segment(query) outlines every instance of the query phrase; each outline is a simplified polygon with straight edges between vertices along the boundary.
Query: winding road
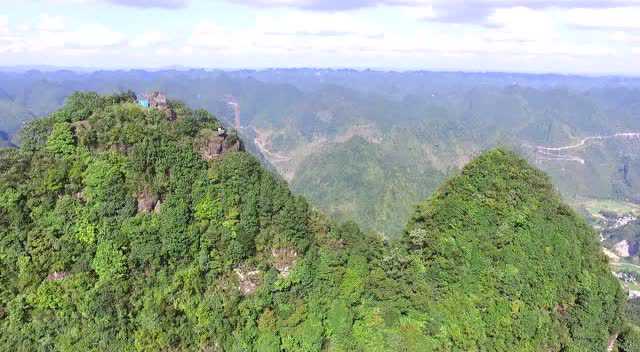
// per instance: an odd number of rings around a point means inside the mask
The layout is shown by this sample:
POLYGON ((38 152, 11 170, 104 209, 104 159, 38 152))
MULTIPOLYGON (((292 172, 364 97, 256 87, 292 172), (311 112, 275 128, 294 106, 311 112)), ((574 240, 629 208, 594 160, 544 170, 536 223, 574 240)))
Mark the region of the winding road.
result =
POLYGON ((537 155, 537 160, 560 161, 566 161, 577 162, 581 164, 585 164, 585 160, 577 156, 568 154, 566 152, 584 147, 593 141, 599 141, 618 138, 629 139, 635 139, 640 140, 640 132, 622 132, 611 135, 600 135, 587 137, 582 139, 577 143, 565 146, 557 147, 550 147, 538 145, 534 147, 537 155))
POLYGON ((584 138, 579 142, 575 144, 566 146, 558 147, 552 147, 536 146, 537 150, 554 151, 561 151, 579 148, 585 146, 589 141, 610 139, 617 138, 640 139, 640 132, 625 132, 623 133, 617 133, 612 135, 604 136, 592 136, 584 138))

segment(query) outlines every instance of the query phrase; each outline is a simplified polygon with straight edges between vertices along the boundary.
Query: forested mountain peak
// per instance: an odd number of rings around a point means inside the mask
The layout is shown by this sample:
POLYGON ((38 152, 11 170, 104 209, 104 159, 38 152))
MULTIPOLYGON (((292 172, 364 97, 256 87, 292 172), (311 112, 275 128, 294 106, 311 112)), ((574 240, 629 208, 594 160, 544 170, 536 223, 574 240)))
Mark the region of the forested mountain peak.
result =
POLYGON ((610 274, 606 258, 602 253, 592 228, 561 201, 547 176, 513 153, 499 148, 484 153, 464 167, 460 174, 450 179, 428 200, 419 206, 409 225, 403 240, 411 253, 417 255, 424 268, 424 275, 431 278, 430 293, 435 304, 430 308, 434 314, 454 314, 464 311, 452 324, 444 323, 445 331, 467 331, 466 341, 475 340, 477 344, 466 344, 463 350, 476 350, 487 343, 495 350, 501 350, 500 346, 518 345, 524 350, 562 350, 562 346, 575 351, 604 350, 609 338, 618 332, 621 303, 624 299, 618 283, 610 274), (493 325, 500 320, 500 328, 493 325))
POLYGON ((630 139, 610 139, 557 153, 546 153, 544 148, 574 145, 584 138, 639 132, 638 105, 640 80, 634 78, 451 72, 387 72, 370 70, 274 69, 226 71, 215 70, 97 71, 0 72, 0 87, 11 99, 0 99, 0 130, 7 134, 11 143, 20 144, 16 134, 24 123, 57 110, 74 91, 94 90, 104 94, 130 89, 139 92, 160 90, 194 108, 205 108, 226 124, 236 126, 247 147, 289 181, 295 192, 304 196, 315 206, 337 219, 356 221, 361 228, 392 238, 400 234, 414 206, 432 193, 438 184, 484 150, 501 144, 517 150, 531 162, 549 174, 565 199, 575 205, 585 199, 640 200, 638 144, 630 139), (349 143, 351 137, 364 137, 367 143, 349 143), (350 146, 358 147, 355 159, 350 146))
POLYGON ((0 150, 0 331, 0 345, 12 350, 47 351, 53 350, 142 351, 175 350, 214 351, 432 351, 488 350, 495 351, 568 351, 605 350, 609 337, 621 331, 619 313, 622 294, 598 249, 593 231, 560 201, 545 175, 510 152, 495 149, 480 156, 418 208, 401 242, 390 242, 363 233, 352 222, 338 226, 310 208, 304 198, 293 196, 284 181, 265 170, 255 158, 242 151, 240 140, 203 109, 194 111, 170 99, 165 109, 147 108, 130 93, 108 96, 78 92, 58 111, 25 127, 20 148, 0 150))

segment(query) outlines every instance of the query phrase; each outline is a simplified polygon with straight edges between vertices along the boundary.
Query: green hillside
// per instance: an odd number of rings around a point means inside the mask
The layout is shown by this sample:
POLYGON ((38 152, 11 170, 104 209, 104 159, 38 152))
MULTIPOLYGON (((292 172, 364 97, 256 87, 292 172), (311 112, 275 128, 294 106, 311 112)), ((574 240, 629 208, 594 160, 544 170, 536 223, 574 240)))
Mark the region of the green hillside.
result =
POLYGON ((444 178, 444 174, 435 168, 427 160, 421 160, 414 152, 389 149, 382 145, 371 143, 360 137, 354 137, 348 141, 305 159, 292 183, 292 190, 303 195, 328 214, 343 220, 352 218, 363 224, 364 229, 395 237, 399 229, 405 226, 407 217, 418 203, 431 194, 437 186, 444 178))
POLYGON ((571 202, 585 198, 640 202, 640 145, 637 138, 595 139, 583 146, 560 153, 560 157, 549 157, 535 148, 572 146, 586 138, 628 132, 640 133, 638 110, 640 79, 625 77, 591 77, 494 73, 400 72, 307 69, 271 70, 104 71, 83 73, 68 71, 37 72, 0 72, 0 145, 20 144, 15 134, 23 122, 54 111, 76 90, 91 90, 111 94, 132 89, 138 93, 160 90, 197 108, 212 112, 227 126, 234 125, 235 115, 228 102, 239 105, 241 127, 238 132, 248 150, 289 182, 296 193, 308 198, 312 206, 341 219, 353 219, 361 228, 395 238, 399 236, 414 204, 433 192, 439 182, 485 150, 503 145, 515 150, 548 174, 563 196, 571 202), (366 144, 351 138, 363 138, 366 144), (341 161, 350 161, 344 168, 341 161))
POLYGON ((587 223, 561 202, 546 175, 528 166, 526 162, 513 154, 502 150, 494 150, 484 154, 465 167, 460 175, 448 181, 427 201, 418 208, 409 225, 403 240, 418 259, 428 283, 429 293, 435 303, 429 308, 430 316, 458 316, 455 320, 442 322, 440 330, 453 341, 459 336, 458 348, 462 350, 481 350, 483 346, 492 346, 487 350, 504 350, 509 346, 519 345, 522 351, 561 350, 564 343, 567 351, 603 351, 608 338, 615 334, 621 314, 619 309, 624 297, 616 280, 612 277, 605 257, 601 252, 595 233, 587 223))
MULTIPOLYGON (((622 330, 622 293, 600 252, 593 231, 559 200, 546 176, 509 152, 495 150, 481 155, 418 208, 401 242, 390 242, 363 234, 353 222, 338 225, 310 209, 305 199, 292 195, 285 182, 264 169, 255 158, 244 152, 236 134, 219 130, 220 122, 203 110, 192 110, 175 101, 156 109, 141 108, 131 93, 109 96, 78 92, 58 111, 29 125, 22 133, 21 148, 0 150, 0 305, 0 347, 10 351, 576 351, 605 351, 608 339, 622 330)), ((634 344, 633 328, 619 338, 625 346, 634 344)), ((349 172, 377 172, 353 168, 349 172)))

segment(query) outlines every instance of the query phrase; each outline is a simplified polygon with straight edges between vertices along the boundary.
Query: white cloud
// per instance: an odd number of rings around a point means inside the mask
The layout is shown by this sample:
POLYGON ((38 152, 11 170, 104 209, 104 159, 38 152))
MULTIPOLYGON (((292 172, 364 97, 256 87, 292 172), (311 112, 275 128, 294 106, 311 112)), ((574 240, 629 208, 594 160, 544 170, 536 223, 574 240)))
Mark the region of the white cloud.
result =
MULTIPOLYGON (((233 40, 234 33, 226 30, 219 26, 211 22, 201 22, 195 25, 190 37, 187 41, 188 45, 196 47, 204 47, 212 49, 224 49, 238 44, 233 40)), ((235 35, 237 38, 237 33, 235 35)))
POLYGON ((57 16, 51 16, 47 14, 44 14, 40 16, 38 25, 37 26, 38 30, 42 31, 51 32, 62 32, 65 28, 65 21, 63 17, 57 16))
POLYGON ((39 31, 34 39, 35 49, 45 50, 53 48, 82 49, 90 49, 110 47, 125 44, 126 38, 122 33, 115 31, 108 27, 100 24, 87 24, 79 27, 73 30, 65 30, 60 32, 46 31, 39 31))
POLYGON ((7 16, 0 15, 0 53, 8 53, 19 52, 24 45, 16 35, 12 33, 9 24, 9 20, 7 16))
POLYGON ((167 43, 171 41, 172 37, 167 33, 159 31, 146 31, 141 34, 130 41, 130 45, 135 48, 143 48, 151 46, 155 46, 167 43))
MULTIPOLYGON (((12 60, 20 62, 22 56, 36 61, 54 56, 59 62, 80 62, 94 65, 111 64, 112 59, 120 60, 125 65, 138 62, 144 65, 216 65, 355 66, 434 68, 458 63, 460 69, 494 68, 500 69, 544 70, 548 67, 575 70, 574 62, 604 70, 608 69, 601 57, 606 56, 633 67, 633 59, 637 58, 640 34, 633 26, 640 28, 630 17, 612 9, 572 9, 568 7, 510 6, 502 0, 489 0, 494 4, 481 17, 483 21, 457 22, 442 21, 443 0, 425 0, 418 4, 403 0, 391 5, 387 4, 346 12, 310 11, 288 8, 253 8, 239 5, 234 8, 243 19, 240 24, 230 21, 216 21, 224 15, 191 13, 189 18, 196 19, 191 28, 182 29, 171 24, 174 17, 168 17, 166 22, 150 22, 134 26, 119 26, 118 21, 105 16, 102 23, 90 23, 91 18, 76 18, 51 8, 47 14, 33 16, 21 23, 0 14, 0 53, 16 53, 12 59, 0 59, 5 62, 12 60), (145 28, 137 33, 134 28, 145 28)), ((450 9, 475 3, 481 0, 450 0, 450 9)), ((85 3, 89 6, 102 0, 41 0, 85 3)), ((117 7, 116 13, 133 10, 117 7)), ((633 17, 640 18, 639 11, 633 17)))
POLYGON ((512 7, 514 8, 497 9, 488 17, 488 24, 493 26, 502 27, 504 30, 527 36, 537 36, 541 34, 546 35, 555 32, 556 28, 555 22, 548 12, 538 10, 534 10, 524 7, 512 7))
POLYGON ((115 31, 108 27, 100 24, 92 24, 83 26, 72 32, 67 32, 65 40, 65 46, 84 48, 94 48, 109 47, 124 44, 126 41, 126 37, 122 33, 115 31))
MULTIPOLYGON (((203 49, 249 57, 257 55, 281 55, 285 57, 315 57, 326 54, 338 59, 351 59, 360 57, 372 59, 383 57, 392 58, 401 62, 425 56, 444 57, 479 56, 485 60, 489 57, 508 57, 512 58, 533 57, 561 58, 574 57, 595 57, 614 54, 613 50, 605 45, 570 41, 560 35, 563 25, 555 13, 521 7, 498 9, 488 18, 487 27, 474 27, 444 25, 434 26, 420 21, 410 31, 388 27, 382 27, 365 16, 354 16, 343 13, 323 13, 288 10, 282 12, 257 14, 254 26, 236 30, 207 22, 196 24, 186 45, 195 53, 203 49)), ((419 19, 429 15, 428 11, 412 18, 419 19)))
POLYGON ((177 9, 188 7, 190 0, 44 0, 45 2, 49 2, 55 5, 66 4, 82 5, 87 4, 94 4, 101 3, 124 6, 142 8, 154 8, 177 9))
POLYGON ((61 5, 66 4, 81 5, 95 3, 98 1, 96 0, 44 0, 42 1, 50 3, 53 5, 61 5))
POLYGON ((425 20, 434 19, 436 16, 436 12, 431 4, 423 4, 425 5, 405 6, 398 6, 399 9, 402 15, 406 17, 411 18, 415 20, 425 20))
POLYGON ((9 33, 9 21, 8 16, 4 15, 0 15, 0 35, 6 34, 9 33))
POLYGON ((208 27, 200 27, 195 32, 199 38, 206 38, 197 42, 208 42, 211 47, 226 47, 230 50, 239 52, 243 49, 252 52, 261 51, 267 53, 289 55, 296 53, 302 55, 312 55, 316 52, 326 52, 355 54, 358 50, 367 51, 372 47, 385 47, 381 41, 385 36, 385 32, 377 24, 343 13, 315 13, 296 10, 288 10, 284 16, 280 14, 260 14, 255 17, 255 26, 238 31, 232 31, 212 25, 208 27))
POLYGON ((618 42, 625 42, 629 40, 629 36, 626 32, 622 31, 617 31, 610 34, 611 41, 612 40, 618 42))
POLYGON ((256 21, 256 30, 266 34, 274 34, 297 35, 305 36, 312 35, 333 37, 343 35, 350 35, 373 36, 382 34, 382 30, 377 30, 375 25, 370 23, 365 22, 352 15, 344 13, 317 13, 298 11, 287 11, 287 16, 261 15, 257 16, 256 21))
POLYGON ((49 55, 78 55, 84 53, 92 52, 96 50, 118 46, 126 43, 125 35, 101 24, 85 24, 70 28, 63 17, 44 15, 36 17, 35 26, 25 23, 19 24, 13 31, 8 25, 8 20, 0 15, 0 52, 7 53, 45 53, 49 55))
POLYGON ((573 26, 589 28, 601 28, 640 29, 640 7, 616 7, 618 8, 594 9, 574 9, 567 11, 566 18, 568 24, 573 26))

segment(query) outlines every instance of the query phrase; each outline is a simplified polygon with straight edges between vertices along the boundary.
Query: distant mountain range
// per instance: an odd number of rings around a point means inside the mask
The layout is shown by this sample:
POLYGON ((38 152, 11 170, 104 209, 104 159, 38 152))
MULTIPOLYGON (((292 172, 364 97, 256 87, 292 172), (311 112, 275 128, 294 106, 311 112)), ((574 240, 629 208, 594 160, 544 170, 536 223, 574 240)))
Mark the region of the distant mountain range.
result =
MULTIPOLYGON (((403 219, 408 230, 396 240, 362 232, 354 222, 342 224, 316 210, 242 148, 242 140, 208 113, 158 94, 149 97, 148 108, 130 93, 102 96, 87 91, 71 95, 61 109, 25 128, 20 148, 0 148, 0 346, 2 351, 145 351, 308 352, 543 351, 638 351, 637 305, 624 305, 626 293, 613 275, 592 228, 561 199, 546 175, 512 152, 497 148, 481 153, 403 219)), ((400 196, 422 178, 431 181, 421 160, 411 160, 413 146, 400 138, 395 151, 383 129, 374 137, 360 131, 348 139, 341 130, 330 148, 313 154, 299 166, 310 180, 337 180, 336 185, 317 184, 341 204, 349 197, 361 197, 360 188, 368 188, 371 201, 385 196, 387 207, 407 201, 400 196), (388 188, 376 189, 381 179, 388 188)), ((434 182, 416 186, 433 189, 434 182)), ((405 209, 391 209, 390 215, 405 209)))
POLYGON ((294 190, 308 197, 314 205, 341 219, 354 219, 366 229, 394 237, 402 232, 406 218, 415 204, 431 194, 446 176, 453 174, 481 151, 501 144, 515 150, 549 174, 566 199, 607 198, 640 202, 640 144, 633 138, 594 138, 600 136, 640 132, 640 79, 627 77, 594 77, 497 73, 427 72, 397 72, 311 69, 227 70, 112 71, 76 72, 68 70, 48 71, 0 72, 0 143, 19 142, 15 135, 24 122, 48 114, 62 105, 66 97, 76 90, 90 90, 105 93, 133 90, 138 93, 159 90, 194 107, 207 109, 231 127, 236 125, 247 146, 288 180, 294 190), (578 144, 585 139, 591 141, 575 148, 559 151, 554 148, 578 144))

